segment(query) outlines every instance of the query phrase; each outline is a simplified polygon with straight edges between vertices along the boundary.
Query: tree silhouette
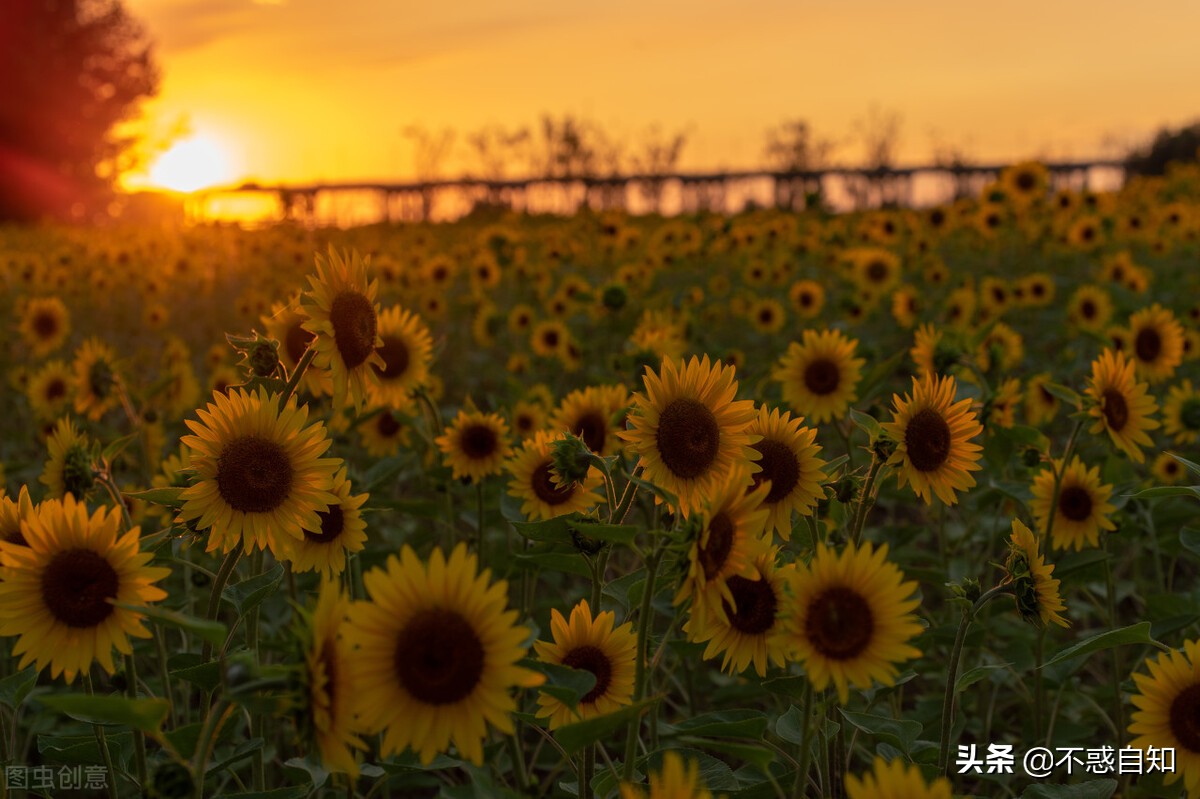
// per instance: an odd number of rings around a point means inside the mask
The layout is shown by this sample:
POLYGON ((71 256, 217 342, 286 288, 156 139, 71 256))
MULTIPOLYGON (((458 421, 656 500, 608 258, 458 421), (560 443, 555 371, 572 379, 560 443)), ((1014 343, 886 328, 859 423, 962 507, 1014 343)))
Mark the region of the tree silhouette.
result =
POLYGON ((1150 144, 1132 152, 1127 156, 1125 165, 1128 174, 1133 175, 1162 176, 1166 173, 1167 165, 1174 162, 1192 162, 1200 160, 1200 121, 1174 130, 1164 128, 1160 129, 1150 144))
POLYGON ((25 221, 48 217, 77 220, 89 219, 107 209, 114 178, 133 163, 135 137, 120 128, 136 114, 140 100, 156 93, 159 75, 144 28, 124 10, 120 0, 1 0, 0 5, 0 73, 4 87, 0 92, 0 221, 25 221))

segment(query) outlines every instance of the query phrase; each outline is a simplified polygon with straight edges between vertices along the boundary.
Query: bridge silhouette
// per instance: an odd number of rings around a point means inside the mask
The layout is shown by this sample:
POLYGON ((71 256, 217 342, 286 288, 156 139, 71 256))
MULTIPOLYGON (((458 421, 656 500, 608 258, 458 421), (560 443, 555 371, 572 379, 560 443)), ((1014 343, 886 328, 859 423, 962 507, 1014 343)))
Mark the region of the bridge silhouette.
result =
MULTIPOLYGON (((817 192, 839 210, 929 204, 976 195, 1009 164, 981 165, 931 165, 877 169, 833 167, 809 171, 744 170, 658 174, 573 175, 494 180, 473 177, 403 182, 371 181, 327 182, 291 185, 244 184, 207 189, 192 196, 187 215, 202 220, 213 202, 221 198, 254 195, 274 199, 280 218, 304 224, 321 224, 349 201, 358 209, 353 216, 384 222, 415 222, 456 218, 484 205, 529 213, 572 214, 586 207, 594 210, 621 209, 636 213, 736 212, 748 206, 803 210, 817 192), (921 191, 921 180, 932 185, 921 191)), ((1053 188, 1091 189, 1115 187, 1124 181, 1124 163, 1116 160, 1044 161, 1053 188)))

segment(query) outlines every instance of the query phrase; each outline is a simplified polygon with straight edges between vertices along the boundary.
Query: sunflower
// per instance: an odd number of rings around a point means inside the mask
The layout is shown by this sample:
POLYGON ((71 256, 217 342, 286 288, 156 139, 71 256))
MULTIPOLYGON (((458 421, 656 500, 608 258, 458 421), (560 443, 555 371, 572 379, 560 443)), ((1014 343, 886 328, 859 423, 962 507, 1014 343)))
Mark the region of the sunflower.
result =
POLYGON ((580 437, 593 453, 603 456, 616 454, 620 449, 619 429, 624 427, 624 417, 630 402, 629 391, 620 384, 595 386, 571 392, 562 401, 551 417, 550 428, 554 430, 570 432, 580 437))
POLYGON ((944 374, 957 362, 959 354, 956 348, 949 344, 943 331, 931 324, 921 324, 914 333, 914 343, 909 353, 917 368, 917 375, 923 377, 928 374, 944 374))
POLYGON ((124 654, 133 653, 128 637, 150 638, 141 614, 115 606, 111 601, 139 605, 166 598, 166 592, 152 584, 168 576, 169 569, 149 566, 153 554, 139 552, 140 527, 120 535, 121 513, 117 508, 99 509, 89 517, 86 505, 70 496, 44 501, 20 523, 26 546, 0 542, 0 634, 19 637, 12 654, 21 655, 20 670, 34 662, 39 670, 49 665, 52 679, 62 674, 69 684, 96 661, 111 675, 114 670, 112 647, 124 654))
POLYGON ((1092 364, 1092 373, 1086 393, 1094 400, 1087 413, 1097 420, 1088 431, 1093 434, 1107 431, 1113 444, 1122 450, 1138 464, 1145 460, 1140 446, 1152 446, 1153 442, 1146 431, 1158 428, 1160 423, 1150 418, 1158 410, 1154 398, 1148 395, 1146 383, 1134 383, 1134 362, 1126 359, 1123 353, 1106 350, 1092 364))
POLYGON ((997 365, 1001 371, 1010 371, 1020 363, 1024 356, 1024 346, 1023 337, 1011 327, 1001 322, 994 324, 978 346, 975 356, 976 361, 982 371, 987 372, 997 365))
POLYGON ((1102 235, 1102 226, 1096 217, 1088 215, 1081 217, 1071 224, 1067 231, 1066 242, 1073 249, 1086 252, 1093 250, 1101 243, 1102 235))
POLYGON ((1177 650, 1160 654, 1146 663, 1148 674, 1136 673, 1132 676, 1138 692, 1131 699, 1137 710, 1132 714, 1129 732, 1134 736, 1129 745, 1134 748, 1145 749, 1152 747, 1173 749, 1175 753, 1175 770, 1164 778, 1164 784, 1169 785, 1183 779, 1188 799, 1200 797, 1200 724, 1196 723, 1200 715, 1200 641, 1185 641, 1182 652, 1177 650))
MULTIPOLYGON (((278 356, 289 374, 295 370, 316 335, 304 327, 309 317, 300 309, 300 298, 297 294, 285 304, 279 303, 273 304, 270 314, 261 318, 269 337, 279 342, 278 356)), ((332 386, 328 374, 318 369, 309 369, 303 379, 303 385, 310 394, 317 397, 323 396, 332 392, 332 386)))
POLYGON ((782 329, 786 322, 786 316, 782 304, 771 298, 763 298, 753 302, 748 310, 748 317, 753 328, 759 333, 772 334, 782 329))
POLYGON ((425 381, 432 355, 432 339, 428 329, 418 316, 397 306, 393 306, 382 313, 378 321, 378 333, 383 343, 378 353, 384 364, 372 367, 379 379, 371 384, 370 392, 373 403, 401 409, 407 406, 412 391, 425 381))
POLYGON ((42 421, 49 421, 62 415, 70 403, 71 398, 70 393, 73 387, 73 372, 62 360, 55 360, 47 363, 30 377, 26 393, 35 416, 42 421))
POLYGON ((894 318, 899 326, 906 329, 912 328, 916 322, 917 316, 921 309, 917 291, 912 286, 904 285, 895 290, 892 295, 892 313, 894 318))
POLYGON ((507 423, 497 413, 488 414, 473 410, 469 412, 460 410, 454 421, 435 442, 443 454, 446 465, 451 466, 454 479, 469 479, 477 483, 488 476, 502 471, 504 461, 512 454, 507 423))
POLYGON ((1130 318, 1129 326, 1133 344, 1132 349, 1137 374, 1152 384, 1161 382, 1171 377, 1183 359, 1183 329, 1170 311, 1156 303, 1151 307, 1134 313, 1130 318))
POLYGON ((824 497, 823 482, 828 478, 824 472, 825 462, 816 455, 823 449, 816 442, 816 430, 802 425, 803 419, 792 417, 790 413, 763 407, 759 409, 748 430, 749 435, 761 437, 752 447, 758 454, 757 464, 760 470, 752 475, 753 488, 767 482, 770 486, 762 506, 769 511, 765 529, 779 533, 784 540, 790 540, 793 513, 797 511, 802 515, 811 515, 818 501, 824 497))
POLYGON ((820 332, 804 330, 801 342, 792 342, 772 374, 773 379, 782 383, 784 399, 800 414, 819 424, 842 417, 851 403, 857 398, 856 390, 865 360, 853 357, 857 346, 857 340, 846 338, 839 330, 827 330, 820 332))
POLYGON ((348 402, 361 411, 368 393, 376 385, 379 372, 388 366, 377 350, 384 345, 378 330, 378 281, 367 279, 367 265, 356 250, 348 258, 337 253, 331 246, 327 258, 318 253, 316 257, 317 277, 309 277, 311 290, 304 295, 300 311, 308 317, 303 328, 316 336, 314 366, 329 373, 333 386, 334 404, 342 405, 348 402))
POLYGON ((1164 433, 1173 437, 1177 445, 1194 445, 1200 438, 1200 391, 1195 388, 1190 380, 1183 380, 1178 385, 1170 387, 1163 405, 1164 433))
POLYGON ((956 490, 963 491, 975 485, 976 481, 968 472, 980 470, 981 447, 969 441, 983 430, 971 408, 970 398, 955 402, 956 385, 953 377, 937 377, 928 374, 920 381, 913 377, 913 393, 902 398, 893 394, 893 421, 881 425, 897 445, 887 464, 898 468, 898 483, 900 487, 910 482, 916 495, 931 504, 933 493, 950 506, 957 502, 956 490))
POLYGON ((1062 470, 1059 493, 1051 536, 1053 549, 1073 548, 1080 551, 1085 545, 1097 547, 1099 530, 1114 530, 1117 526, 1108 518, 1117 508, 1108 502, 1113 490, 1112 485, 1102 484, 1099 467, 1088 469, 1076 455, 1064 470, 1062 460, 1054 460, 1053 468, 1043 469, 1033 479, 1031 508, 1040 531, 1047 530, 1054 497, 1055 471, 1062 470))
POLYGON ((512 406, 508 415, 516 438, 522 441, 533 436, 538 431, 547 428, 547 413, 541 404, 524 400, 518 400, 512 406))
POLYGON ((785 626, 790 647, 802 663, 814 689, 823 690, 833 681, 843 705, 848 701, 848 687, 869 688, 873 679, 885 684, 894 684, 898 663, 922 655, 908 643, 923 630, 913 611, 919 605, 916 582, 905 582, 901 571, 887 560, 887 544, 875 551, 869 541, 857 547, 851 542, 840 555, 819 542, 812 563, 799 567, 791 579, 791 597, 786 613, 785 626))
POLYGON ((695 357, 685 363, 664 359, 657 374, 647 367, 644 379, 645 393, 635 393, 627 424, 631 429, 619 432, 646 471, 645 478, 678 497, 678 512, 685 518, 716 490, 735 467, 753 456, 749 446, 753 441, 747 429, 755 414, 753 400, 734 400, 738 388, 733 367, 713 365, 706 354, 702 360, 695 357))
POLYGON ((64 417, 57 422, 48 440, 49 458, 39 479, 47 488, 49 498, 61 498, 68 493, 82 500, 91 493, 95 478, 95 474, 92 468, 91 443, 87 435, 77 430, 69 418, 64 417))
POLYGON ((599 613, 594 619, 587 600, 582 600, 571 611, 568 622, 556 608, 551 611, 552 642, 535 641, 534 646, 540 660, 590 672, 596 679, 595 685, 581 697, 576 707, 571 708, 558 699, 545 693, 539 695, 537 717, 548 718, 551 731, 572 722, 607 714, 629 704, 632 700, 636 655, 636 637, 629 622, 615 628, 615 614, 611 611, 599 613))
POLYGON ((322 529, 319 513, 338 501, 332 492, 334 474, 341 463, 340 459, 320 457, 332 444, 321 421, 305 426, 309 410, 291 400, 281 409, 277 397, 260 388, 256 394, 237 389, 214 397, 205 410, 198 410, 199 421, 185 420, 194 434, 180 440, 191 451, 192 485, 182 493, 181 519, 195 522, 199 529, 210 528, 207 550, 229 552, 236 546, 267 548, 278 554, 284 538, 301 539, 306 531, 317 532, 322 529))
POLYGON ((566 343, 570 338, 570 334, 565 324, 557 320, 547 320, 538 323, 534 326, 530 336, 531 348, 536 355, 544 357, 552 357, 561 353, 566 343))
POLYGON ((1013 585, 1017 608, 1024 620, 1040 628, 1051 622, 1063 627, 1070 625, 1058 612, 1066 610, 1059 593, 1060 580, 1051 577, 1055 567, 1045 563, 1044 557, 1039 552, 1038 542, 1030 529, 1019 520, 1015 518, 1012 522, 1012 533, 1009 545, 1009 553, 1005 566, 1007 574, 1002 583, 1013 585))
POLYGON ((1011 378, 1004 381, 995 391, 988 405, 988 424, 1002 428, 1010 428, 1015 424, 1016 410, 1022 400, 1022 392, 1019 378, 1011 378))
POLYGON ((875 757, 872 771, 860 777, 850 774, 844 776, 847 799, 952 799, 952 785, 946 777, 938 777, 931 783, 926 783, 920 767, 916 765, 907 765, 899 758, 886 762, 880 757, 875 757))
POLYGON ((1020 206, 1025 206, 1040 198, 1044 197, 1049 187, 1049 174, 1044 166, 1036 162, 1025 162, 1009 166, 1001 171, 999 180, 1007 196, 1020 206))
POLYGON ((950 292, 945 301, 945 313, 947 324, 960 329, 968 327, 971 323, 978 305, 978 298, 973 288, 969 285, 960 287, 950 292))
POLYGON ((810 319, 819 315, 825 302, 825 292, 820 283, 812 280, 801 280, 793 284, 789 290, 789 298, 798 316, 804 319, 810 319))
POLYGON ((33 514, 34 508, 27 486, 22 486, 16 500, 2 494, 4 489, 0 488, 0 540, 13 545, 27 546, 21 524, 33 514))
POLYGON ((521 512, 530 520, 544 520, 571 513, 587 511, 605 501, 595 490, 601 484, 602 478, 598 469, 589 466, 586 478, 581 482, 564 481, 553 468, 554 443, 565 438, 567 433, 552 434, 539 430, 516 451, 505 466, 512 478, 508 487, 508 494, 522 500, 521 512))
POLYGON ((1061 404, 1058 398, 1046 389, 1046 385, 1052 381, 1050 373, 1040 373, 1029 378, 1026 384, 1024 400, 1025 416, 1030 426, 1039 427, 1052 421, 1057 415, 1061 404))
POLYGON ((621 784, 621 799, 712 799, 712 794, 707 788, 701 775, 699 763, 693 760, 684 761, 677 752, 668 750, 663 754, 660 769, 649 773, 648 779, 649 789, 648 793, 640 787, 627 783, 621 784))
POLYGON ((1185 475, 1184 467, 1180 463, 1171 453, 1164 452, 1156 456, 1150 468, 1151 473, 1160 485, 1177 485, 1183 482, 1185 475))
POLYGON ((353 680, 353 662, 355 657, 347 640, 342 634, 351 605, 337 580, 323 580, 315 607, 309 620, 305 657, 309 708, 310 712, 304 717, 310 728, 306 731, 315 742, 323 766, 329 771, 357 776, 360 769, 353 751, 367 748, 356 734, 356 721, 354 713, 354 695, 357 687, 353 680))
POLYGON ((1083 285, 1074 292, 1067 303, 1067 317, 1069 322, 1080 329, 1092 332, 1099 332, 1107 325, 1112 315, 1112 303, 1109 293, 1104 289, 1091 285, 1083 285))
POLYGON ((281 558, 290 561, 294 572, 323 571, 329 578, 341 574, 345 568, 348 555, 362 550, 367 539, 366 524, 361 513, 361 507, 368 498, 368 493, 352 495, 346 467, 342 466, 334 476, 332 492, 336 499, 325 511, 318 511, 320 525, 318 531, 304 530, 301 539, 281 538, 281 558))
POLYGON ((107 412, 118 405, 120 400, 115 352, 107 345, 93 338, 85 341, 78 350, 72 367, 75 374, 75 411, 93 421, 97 421, 107 412))
POLYGON ((410 429, 397 419, 393 409, 385 407, 372 414, 367 414, 367 420, 356 425, 362 446, 368 455, 377 458, 389 457, 397 454, 402 446, 407 446, 410 442, 410 429))
POLYGON ((901 269, 900 258, 891 251, 875 248, 865 248, 851 251, 847 256, 850 260, 853 278, 860 290, 873 296, 885 294, 899 279, 901 269))
POLYGON ((1040 272, 1024 276, 1019 280, 1018 285, 1023 291, 1026 304, 1035 307, 1040 307, 1048 305, 1053 301, 1055 294, 1055 284, 1053 279, 1050 275, 1040 272))
POLYGON ((759 554, 753 561, 753 576, 732 575, 724 581, 731 598, 722 600, 722 614, 712 614, 703 620, 703 629, 694 616, 684 628, 693 641, 709 642, 702 656, 708 660, 722 654, 722 669, 732 674, 742 672, 753 665, 758 676, 765 676, 769 663, 784 666, 787 650, 782 611, 786 601, 785 586, 794 567, 790 564, 780 569, 775 566, 777 550, 772 548, 759 554))
POLYGON ((70 333, 70 314, 59 297, 32 298, 24 303, 18 329, 35 358, 42 358, 59 349, 66 341, 70 333))
POLYGON ((518 612, 507 609, 507 582, 490 583, 490 569, 479 573, 477 558, 460 543, 447 559, 438 547, 425 565, 407 545, 382 568, 373 569, 362 578, 370 600, 353 604, 345 634, 355 651, 353 680, 360 722, 368 733, 384 732, 381 745, 383 757, 412 747, 426 766, 453 742, 462 758, 481 765, 488 723, 505 733, 513 732, 512 717, 518 706, 510 691, 513 686, 536 687, 544 681, 541 675, 516 665, 526 654, 527 628, 516 624, 518 612))

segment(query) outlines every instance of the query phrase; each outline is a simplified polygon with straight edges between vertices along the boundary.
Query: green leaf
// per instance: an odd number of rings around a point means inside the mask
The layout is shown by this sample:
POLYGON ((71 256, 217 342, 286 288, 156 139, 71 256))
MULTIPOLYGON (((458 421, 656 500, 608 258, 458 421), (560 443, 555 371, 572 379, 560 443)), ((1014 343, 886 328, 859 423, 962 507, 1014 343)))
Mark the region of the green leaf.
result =
POLYGON ((1173 458, 1184 466, 1194 474, 1200 477, 1200 464, 1194 462, 1174 453, 1168 453, 1173 458))
POLYGON ((1049 452, 1050 446, 1050 441, 1043 433, 1035 428, 1026 425, 1014 424, 1011 428, 1001 428, 1004 434, 1016 443, 1033 448, 1040 452, 1045 453, 1049 452))
POLYGON ((184 630, 215 646, 221 646, 227 638, 229 631, 227 626, 221 622, 202 619, 175 611, 155 606, 143 606, 113 601, 113 605, 120 608, 139 613, 156 620, 184 630))
MULTIPOLYGON (((103 765, 104 761, 93 732, 82 736, 59 736, 37 735, 37 749, 47 763, 72 765, 103 765)), ((119 769, 124 768, 131 758, 134 747, 132 732, 109 732, 105 735, 115 766, 119 769)))
POLYGON ((878 421, 869 415, 855 409, 851 408, 850 415, 855 425, 867 433, 871 442, 877 441, 884 433, 878 421))
POLYGON ((1118 781, 1110 779, 1097 779, 1070 785, 1059 785, 1033 784, 1027 787, 1021 795, 1021 799, 1108 799, 1113 796, 1118 786, 1118 781))
POLYGON ((310 791, 309 786, 297 786, 264 791, 245 792, 230 794, 224 794, 225 799, 304 799, 310 791))
MULTIPOLYGON (((261 738, 254 738, 246 741, 237 746, 231 754, 218 762, 212 764, 205 770, 205 774, 221 771, 227 767, 248 757, 255 752, 264 748, 264 740, 261 738)), ((304 788, 306 794, 308 788, 304 788)))
POLYGON ((133 442, 136 441, 140 433, 134 432, 113 441, 106 445, 102 451, 102 457, 104 461, 110 463, 133 442))
POLYGON ((671 507, 678 507, 678 498, 671 492, 666 490, 647 480, 631 475, 627 475, 629 481, 640 488, 645 489, 671 507))
POLYGON ((1042 384, 1043 389, 1052 395, 1077 408, 1082 407, 1082 396, 1070 388, 1054 382, 1046 382, 1042 384))
POLYGON ((171 507, 177 509, 182 507, 184 502, 181 496, 185 489, 181 487, 169 487, 152 489, 138 492, 122 492, 124 496, 154 504, 171 507))
POLYGON ((0 680, 0 703, 12 709, 19 707, 37 682, 38 669, 32 666, 0 680))
POLYGON ((1043 664, 1043 669, 1073 658, 1091 654, 1098 651, 1124 645, 1150 645, 1165 649, 1166 647, 1152 638, 1150 632, 1151 622, 1142 622, 1129 626, 1100 633, 1075 644, 1059 652, 1043 664))
POLYGON ((617 544, 628 544, 633 542, 641 530, 637 525, 607 524, 596 523, 581 519, 576 523, 569 526, 568 530, 572 529, 582 536, 601 541, 617 544))
POLYGON ((959 693, 985 678, 993 671, 1006 668, 1013 664, 1007 663, 1002 664, 991 664, 979 666, 962 673, 956 682, 955 688, 955 692, 959 693))
POLYGON ((177 669, 170 671, 171 676, 190 682, 204 690, 210 692, 214 691, 222 682, 222 670, 220 661, 215 661, 177 669))
MULTIPOLYGON (((284 762, 284 767, 294 769, 305 772, 312 784, 313 788, 318 789, 322 787, 328 779, 329 773, 320 765, 305 758, 293 757, 284 762)), ((381 775, 383 774, 382 770, 379 770, 381 775)))
POLYGON ((1156 486, 1154 487, 1145 489, 1132 494, 1126 495, 1128 499, 1146 499, 1179 496, 1189 496, 1200 498, 1200 487, 1188 486, 1156 486))
POLYGON ((638 761, 639 770, 645 772, 661 770, 663 756, 669 751, 676 752, 685 762, 694 761, 699 767, 700 780, 710 791, 733 791, 741 787, 728 764, 696 749, 677 747, 657 751, 638 761))
POLYGON ((776 735, 787 742, 799 745, 803 743, 803 717, 801 707, 793 705, 783 714, 779 718, 776 723, 776 735))
POLYGON ((156 735, 161 734, 161 726, 169 714, 170 704, 162 699, 140 698, 136 699, 120 696, 92 696, 84 694, 43 695, 37 699, 40 703, 79 721, 95 724, 113 724, 129 726, 146 733, 156 735))
POLYGON ((611 713, 560 727, 553 735, 568 755, 573 754, 587 746, 603 739, 626 726, 629 722, 641 715, 644 711, 658 701, 658 698, 650 698, 625 707, 611 713))
POLYGON ((844 464, 848 463, 849 459, 849 455, 843 454, 825 463, 822 469, 825 474, 828 478, 832 479, 837 470, 844 464))
POLYGON ((761 710, 736 709, 701 714, 672 726, 678 734, 694 736, 761 738, 768 725, 768 720, 761 710))
POLYGON ((272 568, 257 576, 226 587, 222 593, 222 598, 233 605, 239 617, 243 616, 251 610, 258 606, 277 590, 284 576, 284 569, 282 564, 276 563, 272 568))
POLYGON ((595 687, 596 677, 592 672, 547 662, 526 659, 521 663, 524 667, 543 673, 547 678, 547 682, 540 687, 539 691, 549 694, 573 709, 585 695, 595 687))
POLYGON ((560 516, 545 520, 520 522, 515 520, 510 522, 520 535, 533 541, 542 541, 560 543, 570 542, 570 535, 566 516, 560 516))
POLYGON ((897 746, 907 755, 922 730, 922 726, 919 722, 908 720, 898 720, 869 714, 852 712, 839 709, 842 716, 852 725, 862 731, 876 737, 880 740, 897 746))
POLYGON ((1183 547, 1194 554, 1200 555, 1200 529, 1185 527, 1180 530, 1180 542, 1183 547))

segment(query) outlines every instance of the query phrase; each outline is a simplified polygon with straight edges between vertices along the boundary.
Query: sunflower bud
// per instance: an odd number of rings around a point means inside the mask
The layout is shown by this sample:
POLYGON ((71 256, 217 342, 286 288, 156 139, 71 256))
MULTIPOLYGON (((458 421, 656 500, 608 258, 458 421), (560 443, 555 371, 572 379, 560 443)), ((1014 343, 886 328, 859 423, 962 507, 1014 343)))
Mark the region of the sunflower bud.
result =
POLYGON ((885 435, 880 435, 872 444, 872 450, 874 457, 880 461, 885 463, 890 459, 896 448, 896 443, 890 438, 885 435))
POLYGON ((627 303, 628 295, 625 287, 619 284, 614 284, 605 288, 602 297, 603 304, 608 310, 617 311, 624 307, 627 303))
POLYGON ((604 544, 602 540, 589 537, 577 527, 572 527, 570 530, 571 540, 576 549, 582 554, 590 556, 597 554, 603 548, 604 544))
POLYGON ((857 486, 855 480, 848 476, 844 476, 835 484, 835 497, 840 503, 847 504, 854 498, 857 490, 857 486))
POLYGON ((551 444, 553 470, 564 484, 574 484, 579 483, 586 479, 590 468, 595 457, 587 447, 583 440, 574 434, 568 433, 565 437, 551 444))
POLYGON ((1042 453, 1037 449, 1033 447, 1027 447, 1023 453, 1023 462, 1026 467, 1031 469, 1036 467, 1042 462, 1042 453))

